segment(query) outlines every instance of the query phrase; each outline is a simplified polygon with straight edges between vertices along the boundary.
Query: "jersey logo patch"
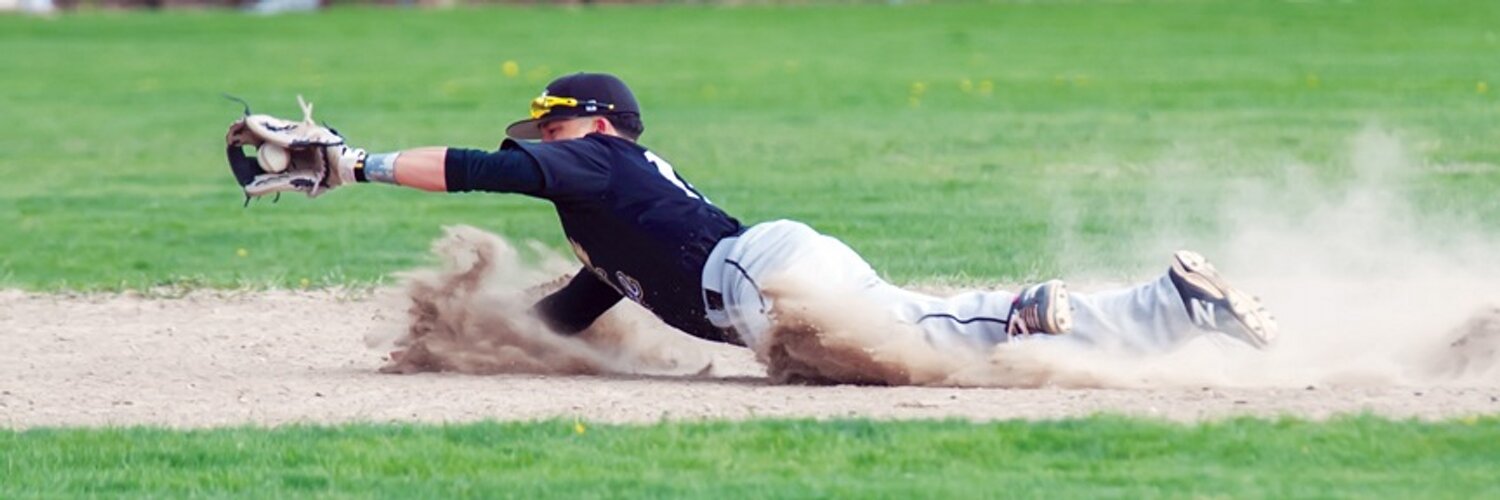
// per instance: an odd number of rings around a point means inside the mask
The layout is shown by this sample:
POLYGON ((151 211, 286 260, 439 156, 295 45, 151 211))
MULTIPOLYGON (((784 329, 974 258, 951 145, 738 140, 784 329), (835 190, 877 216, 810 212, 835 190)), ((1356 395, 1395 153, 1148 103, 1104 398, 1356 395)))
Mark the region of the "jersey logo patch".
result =
POLYGON ((634 278, 620 271, 615 271, 615 277, 625 295, 633 301, 642 304, 643 290, 639 282, 634 278))

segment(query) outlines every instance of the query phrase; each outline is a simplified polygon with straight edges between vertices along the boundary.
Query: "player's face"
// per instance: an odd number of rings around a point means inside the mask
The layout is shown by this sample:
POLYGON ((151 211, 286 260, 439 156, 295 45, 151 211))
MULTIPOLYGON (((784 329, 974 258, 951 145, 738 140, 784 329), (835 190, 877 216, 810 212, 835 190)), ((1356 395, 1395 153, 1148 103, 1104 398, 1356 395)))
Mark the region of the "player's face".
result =
POLYGON ((595 121, 603 119, 596 117, 580 117, 568 119, 549 121, 541 125, 542 141, 546 142, 568 140, 581 138, 590 133, 598 131, 598 127, 595 121))

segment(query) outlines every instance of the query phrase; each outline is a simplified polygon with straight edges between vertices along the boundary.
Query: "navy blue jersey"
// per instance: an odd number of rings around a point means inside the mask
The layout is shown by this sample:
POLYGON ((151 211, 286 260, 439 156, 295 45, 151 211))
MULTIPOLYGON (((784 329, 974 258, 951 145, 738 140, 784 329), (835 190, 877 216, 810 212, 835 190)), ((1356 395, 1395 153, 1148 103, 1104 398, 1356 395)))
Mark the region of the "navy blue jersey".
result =
POLYGON ((602 134, 592 134, 580 139, 539 143, 503 142, 501 151, 520 149, 536 160, 542 177, 541 188, 526 193, 553 201, 571 247, 588 272, 619 294, 644 306, 673 327, 708 340, 727 341, 722 331, 710 324, 705 315, 700 276, 709 253, 722 238, 744 231, 742 224, 712 204, 672 169, 668 162, 632 141, 602 134))

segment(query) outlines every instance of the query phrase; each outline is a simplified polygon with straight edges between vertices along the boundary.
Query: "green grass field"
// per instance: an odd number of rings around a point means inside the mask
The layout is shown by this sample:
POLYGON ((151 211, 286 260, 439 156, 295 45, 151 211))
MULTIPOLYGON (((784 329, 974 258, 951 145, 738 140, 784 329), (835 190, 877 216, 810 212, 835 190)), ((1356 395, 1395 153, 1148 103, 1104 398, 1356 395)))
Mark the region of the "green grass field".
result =
MULTIPOLYGON (((0 15, 0 283, 0 287, 50 291, 161 287, 363 286, 425 261, 425 247, 442 225, 463 223, 564 248, 549 205, 519 196, 426 194, 383 186, 354 186, 313 201, 292 197, 244 208, 222 160, 222 130, 240 111, 220 93, 246 97, 260 111, 291 116, 300 92, 355 145, 380 152, 429 144, 492 148, 549 78, 577 70, 614 71, 633 84, 647 113, 644 140, 715 201, 747 222, 794 217, 849 242, 895 281, 995 282, 1067 273, 1060 251, 1089 256, 1097 269, 1133 272, 1143 265, 1127 249, 1165 230, 1209 251, 1222 234, 1217 203, 1245 182, 1284 179, 1286 165, 1301 164, 1311 185, 1338 188, 1351 175, 1350 138, 1371 125, 1395 131, 1419 158, 1402 190, 1434 221, 1454 213, 1491 231, 1500 228, 1500 136, 1493 127, 1500 108, 1500 4, 1491 0, 1309 2, 1168 0, 822 7, 491 8, 432 11, 351 8, 268 19, 229 12, 85 13, 50 20, 0 15)), ((1500 421, 1394 422, 1371 417, 1322 422, 1242 420, 1187 426, 1105 417, 1049 423, 764 422, 573 427, 571 422, 455 426, 361 426, 181 431, 134 429, 0 431, 0 497, 61 496, 588 496, 906 497, 982 496, 1479 497, 1495 495, 1500 421)))
POLYGON ((610 426, 552 422, 429 426, 359 425, 336 428, 228 429, 184 432, 142 429, 0 431, 0 451, 5 453, 0 497, 26 497, 42 492, 63 496, 326 496, 409 498, 762 497, 922 498, 1233 497, 1292 497, 1481 498, 1500 494, 1493 468, 1499 459, 1500 421, 1492 417, 1440 423, 1393 422, 1375 418, 1347 418, 1325 423, 1242 419, 1194 426, 1097 417, 1067 421, 973 424, 962 422, 778 421, 610 426))
MULTIPOLYGON (((1139 270, 1142 261, 1116 252, 1164 227, 1209 252, 1218 238, 1216 201, 1242 180, 1275 177, 1291 162, 1311 166, 1312 180, 1335 186, 1348 174, 1348 138, 1370 124, 1397 130, 1422 159, 1435 165, 1500 163, 1493 120, 1500 108, 1497 19, 1500 5, 1486 0, 1433 2, 1381 1, 1338 3, 1196 1, 1011 3, 980 5, 753 8, 654 7, 578 9, 532 8, 432 11, 341 9, 321 14, 264 18, 227 12, 91 13, 52 20, 0 16, 0 66, 16 70, 0 82, 0 267, 0 286, 40 289, 115 289, 181 283, 197 286, 300 286, 372 282, 424 261, 424 248, 444 224, 464 223, 565 248, 548 204, 518 196, 426 194, 382 186, 357 186, 317 200, 291 199, 244 208, 222 163, 221 131, 240 109, 219 94, 244 96, 263 112, 293 115, 295 94, 305 94, 356 145, 379 151, 424 145, 493 146, 550 77, 577 70, 613 71, 632 82, 646 110, 647 143, 726 209, 748 222, 793 217, 846 240, 896 281, 926 280, 991 281, 1071 274, 1056 261, 1060 233, 1105 269, 1139 270), (1055 219, 1059 209, 1078 215, 1065 223, 1055 219)), ((1500 222, 1500 171, 1428 168, 1407 185, 1427 209, 1462 211, 1500 222)))

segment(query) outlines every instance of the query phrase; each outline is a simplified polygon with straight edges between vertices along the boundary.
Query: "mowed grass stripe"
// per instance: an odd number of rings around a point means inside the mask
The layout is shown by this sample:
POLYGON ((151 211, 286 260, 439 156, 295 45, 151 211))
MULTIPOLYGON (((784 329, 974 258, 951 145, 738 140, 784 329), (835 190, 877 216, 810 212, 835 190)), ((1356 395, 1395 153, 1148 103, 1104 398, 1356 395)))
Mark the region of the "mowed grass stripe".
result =
POLYGON ((864 420, 673 423, 633 426, 560 421, 450 425, 356 425, 178 431, 148 428, 98 429, 41 429, 0 432, 0 453, 4 456, 0 496, 65 495, 306 495, 402 497, 496 496, 513 497, 681 496, 724 495, 761 497, 814 496, 942 497, 1015 496, 1040 497, 1108 496, 1379 497, 1476 498, 1500 494, 1492 469, 1500 460, 1500 420, 1493 416, 1436 422, 1394 421, 1367 416, 1326 421, 1240 419, 1187 425, 1105 416, 1060 421, 973 423, 954 421, 873 422, 864 420))
POLYGON ((1303 165, 1294 187, 1315 181, 1334 193, 1350 174, 1348 139, 1371 122, 1400 131, 1420 163, 1400 187, 1431 216, 1446 210, 1468 214, 1461 228, 1424 223, 1434 234, 1500 227, 1500 152, 1490 131, 1500 102, 1500 65, 1490 64, 1500 44, 1493 30, 1500 4, 1489 0, 1318 2, 1179 1, 966 3, 955 5, 765 7, 505 8, 438 10, 338 8, 314 15, 259 17, 230 12, 87 13, 54 19, 0 16, 0 67, 17 69, 0 86, 0 286, 47 290, 133 288, 175 283, 202 286, 313 286, 367 283, 425 262, 425 247, 444 224, 465 223, 567 249, 548 204, 516 196, 439 196, 373 185, 350 188, 313 201, 289 198, 244 209, 223 165, 222 129, 240 110, 219 93, 243 96, 265 113, 295 114, 294 95, 304 93, 353 144, 379 151, 426 145, 493 146, 550 77, 577 70, 616 71, 635 86, 648 115, 645 141, 718 203, 750 223, 790 216, 846 240, 893 280, 1015 281, 1078 273, 1057 261, 1065 249, 1101 270, 1131 273, 1160 269, 1164 256, 1122 251, 1161 234, 1185 234, 1183 244, 1210 252, 1224 239, 1217 218, 1223 197, 1247 180, 1276 179, 1289 162, 1303 165), (581 27, 558 37, 557 25, 581 27))

